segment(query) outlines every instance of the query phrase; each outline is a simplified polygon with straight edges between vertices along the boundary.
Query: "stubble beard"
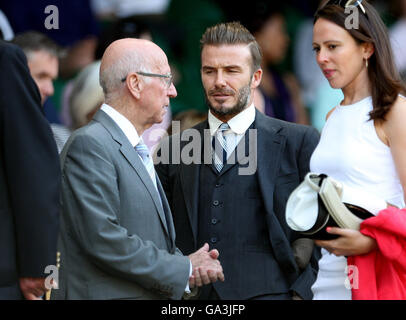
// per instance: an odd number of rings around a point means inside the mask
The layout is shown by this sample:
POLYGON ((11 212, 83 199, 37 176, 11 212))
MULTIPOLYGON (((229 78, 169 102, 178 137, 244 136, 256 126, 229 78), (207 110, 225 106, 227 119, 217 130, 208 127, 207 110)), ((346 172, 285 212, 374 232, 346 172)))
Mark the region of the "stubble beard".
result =
MULTIPOLYGON (((230 108, 224 107, 221 105, 217 107, 214 107, 210 102, 208 98, 208 94, 205 90, 205 95, 206 103, 212 113, 213 114, 220 117, 229 116, 234 116, 238 114, 244 110, 247 106, 250 96, 251 91, 250 84, 249 84, 239 89, 238 94, 238 98, 237 102, 234 106, 230 108)), ((212 90, 214 91, 209 93, 212 94, 217 91, 212 90)), ((220 90, 216 90, 220 92, 222 91, 220 90)))

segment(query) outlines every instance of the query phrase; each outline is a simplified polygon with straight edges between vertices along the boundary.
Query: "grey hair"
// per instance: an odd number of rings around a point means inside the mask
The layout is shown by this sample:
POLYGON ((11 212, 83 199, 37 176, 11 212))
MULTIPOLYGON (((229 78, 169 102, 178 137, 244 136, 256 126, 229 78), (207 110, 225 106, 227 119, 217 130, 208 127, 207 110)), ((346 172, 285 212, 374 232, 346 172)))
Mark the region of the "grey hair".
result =
MULTIPOLYGON (((145 72, 151 72, 152 59, 144 52, 134 49, 127 52, 123 54, 117 59, 107 68, 103 70, 100 69, 100 73, 99 82, 105 96, 106 101, 116 98, 116 96, 120 94, 120 88, 123 84, 122 79, 125 79, 130 72, 142 71, 145 72)), ((145 82, 150 81, 146 77, 145 82)))
POLYGON ((60 58, 64 56, 64 52, 61 47, 49 37, 41 32, 33 31, 28 31, 21 33, 17 34, 11 42, 19 46, 24 52, 29 61, 34 53, 40 51, 44 51, 48 53, 48 54, 57 58, 60 58))

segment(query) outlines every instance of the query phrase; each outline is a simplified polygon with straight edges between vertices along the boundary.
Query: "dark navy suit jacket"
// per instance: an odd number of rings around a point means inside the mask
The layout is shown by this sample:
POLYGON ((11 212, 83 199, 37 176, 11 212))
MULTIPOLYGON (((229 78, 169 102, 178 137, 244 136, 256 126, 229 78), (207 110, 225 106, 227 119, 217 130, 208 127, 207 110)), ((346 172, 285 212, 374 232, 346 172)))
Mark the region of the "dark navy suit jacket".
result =
POLYGON ((39 91, 30 75, 25 56, 22 50, 13 45, 0 40, 0 201, 0 299, 22 299, 18 278, 24 277, 45 277, 50 274, 45 273, 46 265, 56 265, 56 246, 59 223, 59 196, 60 174, 59 158, 56 146, 51 130, 42 110, 39 91))
MULTIPOLYGON (((284 272, 284 281, 288 281, 290 293, 295 292, 305 299, 312 299, 311 286, 316 279, 317 265, 317 253, 312 260, 305 270, 298 270, 290 244, 300 236, 288 227, 285 218, 285 209, 287 200, 291 192, 304 178, 309 169, 310 158, 319 140, 319 134, 317 130, 311 127, 291 123, 268 117, 257 111, 254 126, 257 130, 257 174, 260 192, 262 196, 259 201, 263 201, 270 245, 280 269, 284 272)), ((161 161, 156 167, 173 214, 177 238, 176 243, 185 255, 197 250, 199 192, 205 192, 205 186, 199 186, 199 169, 201 164, 186 164, 181 161, 177 165, 173 160, 172 147, 175 140, 180 137, 172 136, 162 142, 157 154, 161 161), (163 157, 163 150, 169 150, 168 158, 163 157)), ((256 280, 248 283, 245 288, 240 288, 239 292, 234 289, 240 286, 242 277, 246 277, 245 271, 249 269, 253 255, 245 255, 242 251, 241 255, 233 257, 233 261, 228 263, 240 264, 241 268, 236 268, 240 274, 230 276, 224 269, 226 281, 213 284, 218 292, 227 293, 220 298, 229 299, 246 299, 265 294, 281 294, 289 292, 276 292, 278 286, 273 283, 279 279, 273 279, 275 274, 280 272, 265 268, 259 268, 255 275, 256 280), (232 283, 231 278, 240 283, 232 283)), ((204 130, 209 128, 208 122, 205 121, 194 127, 203 138, 204 130)), ((235 215, 239 212, 239 202, 246 200, 235 197, 235 215)), ((261 255, 258 254, 256 263, 261 266, 261 255)), ((180 149, 189 143, 181 140, 180 149)), ((236 252, 241 252, 240 248, 231 248, 236 252)), ((220 251, 220 262, 225 257, 220 251)), ((258 230, 264 226, 255 226, 258 230)))

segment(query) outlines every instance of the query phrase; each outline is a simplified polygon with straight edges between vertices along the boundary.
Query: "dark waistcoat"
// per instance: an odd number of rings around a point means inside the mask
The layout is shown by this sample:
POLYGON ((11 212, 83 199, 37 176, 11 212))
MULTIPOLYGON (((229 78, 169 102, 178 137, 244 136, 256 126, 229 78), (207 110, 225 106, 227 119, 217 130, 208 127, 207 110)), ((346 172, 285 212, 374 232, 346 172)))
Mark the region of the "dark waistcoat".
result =
MULTIPOLYGON (((260 294, 273 294, 284 293, 288 291, 288 285, 282 272, 274 257, 270 241, 266 219, 263 198, 267 196, 262 194, 259 187, 257 173, 250 175, 239 175, 240 163, 226 164, 219 174, 212 164, 201 164, 200 169, 200 176, 199 210, 197 244, 199 249, 206 242, 210 245, 210 249, 216 248, 220 253, 219 259, 222 265, 226 280, 222 283, 218 282, 214 284, 217 294, 223 299, 245 299, 260 294)), ((243 139, 248 147, 248 134, 243 139)))

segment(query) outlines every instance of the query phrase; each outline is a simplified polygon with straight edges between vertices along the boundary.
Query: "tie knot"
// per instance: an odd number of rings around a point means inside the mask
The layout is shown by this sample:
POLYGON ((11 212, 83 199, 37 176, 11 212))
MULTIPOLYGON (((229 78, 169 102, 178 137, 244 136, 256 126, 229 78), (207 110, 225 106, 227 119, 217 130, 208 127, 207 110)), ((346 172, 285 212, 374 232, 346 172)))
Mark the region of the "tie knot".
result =
POLYGON ((218 130, 219 132, 223 132, 229 129, 230 129, 230 127, 228 123, 223 123, 219 126, 218 130))
POLYGON ((149 152, 148 148, 143 142, 139 142, 135 147, 135 149, 141 157, 143 160, 149 157, 149 152))

